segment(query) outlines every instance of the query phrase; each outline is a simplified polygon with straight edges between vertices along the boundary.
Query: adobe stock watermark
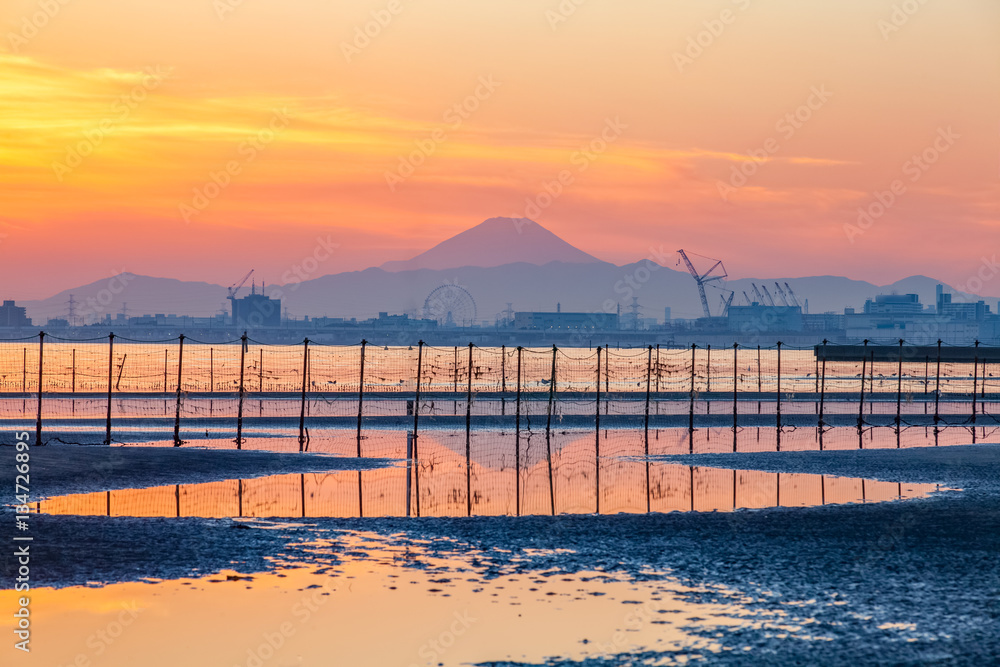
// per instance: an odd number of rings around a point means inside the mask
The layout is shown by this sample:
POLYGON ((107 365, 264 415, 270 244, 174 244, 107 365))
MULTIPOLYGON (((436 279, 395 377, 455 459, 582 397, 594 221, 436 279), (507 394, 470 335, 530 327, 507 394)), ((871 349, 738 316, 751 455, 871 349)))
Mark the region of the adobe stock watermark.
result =
POLYGON ((70 4, 71 0, 40 0, 37 4, 38 10, 28 15, 23 16, 20 22, 20 30, 16 32, 8 32, 7 37, 11 52, 16 54, 44 29, 61 11, 63 7, 70 4))
MULTIPOLYGON (((456 611, 453 615, 453 619, 446 629, 420 646, 417 652, 418 656, 424 660, 426 664, 438 664, 442 656, 476 623, 477 619, 470 616, 467 610, 461 613, 456 611)), ((419 667, 418 663, 411 663, 411 667, 419 667)))
POLYGON ((997 260, 997 255, 993 253, 992 257, 982 256, 979 268, 964 283, 953 286, 957 291, 969 294, 978 294, 982 289, 986 283, 990 282, 1000 274, 1000 264, 997 260))
POLYGON ((244 4, 246 0, 213 0, 213 8, 219 20, 224 21, 228 15, 235 11, 244 4))
POLYGON ((135 278, 134 274, 128 273, 123 269, 110 277, 105 286, 99 290, 96 295, 87 297, 78 314, 87 324, 87 318, 92 316, 95 320, 108 311, 110 307, 125 290, 130 282, 135 278))
MULTIPOLYGON (((716 18, 706 20, 702 22, 703 29, 693 35, 689 35, 685 48, 681 51, 675 51, 673 55, 674 62, 679 72, 683 74, 685 69, 690 66, 705 53, 726 30, 728 26, 736 22, 738 14, 730 8, 724 8, 716 18)), ((730 0, 740 12, 746 11, 751 5, 751 0, 730 0)))
POLYGON ((95 664, 93 659, 101 656, 120 638, 127 628, 133 624, 143 609, 138 607, 134 600, 128 603, 120 602, 121 609, 113 620, 109 621, 105 626, 88 636, 85 643, 89 651, 82 651, 76 654, 72 662, 66 663, 67 667, 90 667, 95 664))
POLYGON ((894 179, 886 190, 875 191, 869 204, 857 208, 858 216, 855 223, 845 223, 843 228, 848 241, 853 244, 858 236, 862 235, 872 227, 876 221, 898 202, 899 198, 908 192, 907 180, 910 184, 918 182, 927 171, 941 159, 942 155, 950 150, 961 136, 953 131, 952 127, 943 128, 939 127, 934 141, 919 153, 913 155, 902 165, 901 170, 906 179, 894 179))
MULTIPOLYGON (((776 137, 768 137, 759 148, 746 150, 749 159, 741 161, 739 166, 733 165, 728 182, 717 180, 717 189, 722 200, 728 202, 729 196, 745 185, 758 172, 759 168, 781 149, 781 144, 776 137)), ((810 94, 805 102, 792 111, 785 114, 776 122, 774 127, 784 141, 790 140, 813 117, 814 113, 822 109, 833 95, 824 84, 810 87, 810 94)))
POLYGON ((278 651, 296 634, 299 629, 310 621, 315 613, 330 600, 329 592, 337 591, 335 587, 319 587, 293 604, 290 610, 292 617, 298 620, 297 624, 289 620, 282 622, 274 630, 263 633, 258 644, 247 649, 246 654, 246 659, 238 664, 244 667, 261 667, 275 656, 278 651))
POLYGON ((384 176, 390 191, 395 192, 398 186, 411 176, 437 151, 438 147, 449 139, 448 131, 457 131, 481 107, 482 103, 489 99, 503 83, 494 80, 493 75, 479 76, 478 85, 472 93, 445 111, 443 115, 443 124, 435 127, 426 137, 414 140, 415 149, 405 155, 399 155, 396 169, 384 171, 384 176))
POLYGON ((404 9, 403 0, 390 0, 383 8, 370 11, 371 19, 361 25, 356 26, 351 41, 341 41, 340 48, 347 63, 351 63, 354 58, 362 53, 362 51, 370 46, 373 40, 377 39, 382 33, 404 9))
POLYGON ((550 28, 554 31, 563 23, 569 20, 587 0, 561 0, 555 9, 547 9, 545 12, 545 17, 549 24, 550 28))
POLYGON ((232 159, 217 171, 210 171, 208 178, 202 185, 193 188, 193 194, 189 202, 180 202, 178 206, 181 218, 188 224, 201 213, 229 187, 235 178, 241 174, 244 168, 255 160, 289 125, 289 114, 287 109, 273 110, 273 114, 268 126, 249 136, 237 146, 237 153, 240 159, 232 159))
POLYGON ((145 68, 141 81, 124 94, 116 98, 111 106, 109 115, 104 118, 94 127, 83 132, 83 139, 67 147, 63 161, 53 161, 52 167, 58 181, 61 182, 78 167, 104 143, 105 139, 127 120, 134 110, 148 98, 150 92, 156 90, 169 77, 174 69, 158 66, 145 68))
POLYGON ((903 2, 893 5, 892 10, 887 18, 880 18, 876 24, 884 40, 888 41, 891 35, 899 30, 908 23, 911 18, 929 1, 927 0, 903 0, 903 2))
POLYGON ((518 233, 522 233, 526 220, 535 218, 552 205, 566 190, 576 182, 577 175, 584 172, 619 139, 628 127, 617 115, 614 119, 606 118, 603 129, 571 155, 570 164, 576 167, 575 173, 570 169, 562 169, 553 180, 543 182, 542 187, 535 195, 526 198, 524 210, 520 214, 516 213, 512 215, 518 233))

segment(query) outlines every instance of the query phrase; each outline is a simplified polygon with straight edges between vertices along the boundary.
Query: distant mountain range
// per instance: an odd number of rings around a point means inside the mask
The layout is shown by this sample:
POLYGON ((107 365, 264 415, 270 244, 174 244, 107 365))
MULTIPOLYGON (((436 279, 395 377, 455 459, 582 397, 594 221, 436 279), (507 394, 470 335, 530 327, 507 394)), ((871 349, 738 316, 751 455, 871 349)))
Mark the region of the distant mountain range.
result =
MULTIPOLYGON (((381 267, 323 276, 297 284, 268 286, 267 293, 280 298, 292 317, 324 316, 366 319, 381 312, 419 314, 430 291, 446 283, 457 284, 468 290, 476 301, 477 320, 490 322, 511 303, 514 310, 556 310, 583 312, 614 311, 619 304, 625 314, 634 295, 642 306, 641 316, 663 320, 665 306, 672 309, 672 318, 695 318, 703 315, 695 282, 688 273, 645 260, 621 266, 602 261, 573 247, 535 222, 526 219, 492 218, 405 262, 389 262, 381 267)), ((228 309, 226 288, 213 284, 127 274, 68 289, 46 300, 22 302, 36 323, 67 315, 70 295, 76 300, 78 314, 101 317, 120 312, 126 303, 129 315, 167 313, 208 316, 228 309)), ((924 304, 933 304, 937 279, 917 275, 883 286, 836 276, 776 279, 790 284, 800 302, 809 301, 809 313, 840 312, 846 307, 862 308, 865 300, 881 293, 917 293, 924 304)), ((773 279, 728 280, 726 287, 736 292, 733 304, 745 303, 744 290, 753 298, 751 283, 765 284, 780 304, 773 279)), ((708 289, 712 314, 721 312, 723 291, 708 289)))

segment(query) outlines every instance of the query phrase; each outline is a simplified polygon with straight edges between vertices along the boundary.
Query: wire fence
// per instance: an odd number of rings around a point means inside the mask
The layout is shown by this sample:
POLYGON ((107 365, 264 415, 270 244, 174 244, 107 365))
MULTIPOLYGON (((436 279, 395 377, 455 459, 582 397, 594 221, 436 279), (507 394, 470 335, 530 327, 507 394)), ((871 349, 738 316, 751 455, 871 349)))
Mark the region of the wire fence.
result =
POLYGON ((0 341, 0 418, 20 424, 33 415, 37 443, 42 443, 45 424, 54 424, 59 432, 103 429, 106 443, 128 436, 141 441, 144 429, 171 429, 175 445, 184 441, 183 432, 192 428, 235 429, 235 442, 242 445, 244 427, 297 427, 299 444, 304 448, 310 427, 355 427, 359 443, 364 428, 407 427, 416 433, 421 422, 454 427, 490 419, 501 425, 529 418, 563 426, 689 427, 804 426, 855 426, 995 423, 1000 348, 943 346, 895 348, 825 344, 804 349, 786 346, 713 348, 709 346, 612 348, 432 347, 420 341, 411 346, 323 345, 307 340, 297 345, 265 345, 246 336, 229 344, 207 344, 184 336, 153 342, 110 336, 86 340, 67 340, 43 333, 29 338, 0 341))

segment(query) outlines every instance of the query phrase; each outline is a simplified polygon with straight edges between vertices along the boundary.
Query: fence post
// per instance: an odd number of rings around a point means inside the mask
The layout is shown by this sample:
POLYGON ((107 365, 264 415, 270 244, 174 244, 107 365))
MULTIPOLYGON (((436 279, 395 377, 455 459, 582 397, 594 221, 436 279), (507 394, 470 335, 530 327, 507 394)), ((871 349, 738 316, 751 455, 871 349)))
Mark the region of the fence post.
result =
POLYGON ((649 449, 649 413, 650 399, 651 377, 652 353, 652 346, 648 346, 647 369, 646 397, 645 414, 645 421, 644 444, 645 462, 646 484, 647 513, 650 513, 650 472, 649 449))
POLYGON ((502 394, 506 392, 505 362, 506 360, 506 346, 502 344, 501 351, 501 392, 502 394))
POLYGON ((780 451, 781 412, 781 347, 782 345, 781 341, 777 341, 777 366, 776 389, 776 422, 778 434, 778 448, 780 451))
POLYGON ((863 428, 863 412, 865 396, 865 389, 867 365, 867 354, 868 338, 863 341, 864 345, 862 363, 861 384, 859 402, 859 409, 857 427, 860 432, 863 428))
POLYGON ((71 360, 72 368, 71 393, 75 393, 76 379, 76 365, 75 361, 76 355, 75 353, 76 351, 74 347, 72 350, 72 362, 71 360))
POLYGON ((364 338, 361 342, 360 368, 359 379, 358 402, 357 431, 356 435, 357 445, 357 458, 361 457, 362 420, 363 414, 364 386, 365 371, 366 351, 367 342, 364 338))
POLYGON ((650 405, 651 378, 652 364, 652 347, 651 344, 648 348, 647 361, 647 375, 644 418, 644 427, 646 439, 646 455, 648 458, 648 435, 649 427, 650 405))
POLYGON ((733 451, 735 452, 737 448, 735 433, 738 426, 738 343, 734 341, 733 348, 734 352, 733 373, 733 418, 734 440, 733 451))
POLYGON ((600 418, 601 378, 601 356, 602 348, 598 345, 597 350, 596 386, 595 415, 595 421, 598 431, 600 427, 600 418))
POLYGON ((605 344, 604 348, 605 352, 604 356, 605 376, 605 414, 608 415, 609 405, 610 383, 610 357, 608 344, 605 344))
POLYGON ((521 410, 522 372, 522 354, 523 348, 518 345, 517 350, 516 400, 516 429, 515 452, 516 486, 516 514, 520 516, 520 449, 519 443, 521 410))
POLYGON ((42 446, 42 406, 43 384, 43 354, 45 333, 39 332, 38 373, 37 415, 36 420, 36 446, 42 446))
POLYGON ((419 418, 420 394, 422 367, 422 350, 425 342, 421 340, 418 343, 418 357, 414 409, 413 448, 414 477, 415 483, 416 507, 416 516, 420 517, 420 497, 419 474, 418 426, 419 418))
POLYGON ((938 339, 937 344, 936 380, 935 399, 935 411, 933 420, 935 425, 939 422, 940 418, 939 413, 940 385, 941 352, 942 340, 938 339))
POLYGON ((109 356, 107 382, 107 403, 106 426, 106 436, 104 445, 111 445, 111 423, 112 401, 112 391, 113 359, 114 334, 109 332, 109 356))
POLYGON ((182 442, 179 434, 182 393, 182 379, 183 357, 183 350, 185 337, 182 333, 179 337, 179 347, 178 368, 175 411, 174 436, 174 446, 181 446, 182 442))
POLYGON ((710 393, 711 389, 711 346, 710 344, 706 346, 707 353, 706 372, 706 393, 710 393))
POLYGON ((655 390, 658 394, 660 391, 660 373, 661 369, 660 362, 660 344, 656 344, 656 360, 655 364, 656 370, 656 383, 655 390))
POLYGON ((263 393, 263 347, 260 348, 259 355, 259 365, 258 372, 259 378, 258 389, 260 393, 263 393))
POLYGON ((761 347, 758 343, 757 347, 758 383, 758 393, 761 394, 762 392, 762 380, 761 357, 761 347))
POLYGON ((903 353, 903 349, 904 339, 899 339, 897 376, 897 406, 895 422, 898 433, 901 421, 901 399, 902 377, 903 353))
POLYGON ((214 384, 214 347, 210 347, 210 390, 209 388, 210 393, 214 392, 215 385, 214 384))
POLYGON ((241 361, 239 383, 237 430, 236 439, 237 449, 242 449, 242 430, 243 414, 245 394, 245 357, 247 349, 247 336, 245 332, 241 337, 241 361))
POLYGON ((309 339, 305 337, 304 341, 302 378, 301 389, 300 415, 299 428, 299 438, 300 452, 304 450, 305 440, 305 425, 306 403, 307 379, 308 367, 309 339))
POLYGON ((979 339, 975 341, 973 385, 971 422, 974 424, 976 423, 977 401, 978 379, 978 350, 980 343, 979 339))
POLYGON ((828 341, 824 338, 823 343, 822 363, 821 372, 822 378, 819 383, 820 395, 819 414, 818 425, 821 429, 825 425, 824 421, 825 399, 825 375, 827 354, 826 353, 827 345, 828 341))
POLYGON ((696 352, 697 345, 692 342, 691 349, 692 353, 691 358, 690 387, 689 396, 689 431, 693 431, 694 427, 694 414, 695 392, 695 374, 696 352))
POLYGON ((454 387, 453 391, 457 394, 458 378, 458 350, 457 346, 454 346, 454 354, 453 371, 454 387))
POLYGON ((27 349, 28 348, 24 347, 22 357, 22 394, 27 394, 27 388, 26 379, 27 375, 26 371, 27 349))
POLYGON ((554 496, 554 487, 550 436, 551 430, 551 423, 556 384, 556 363, 557 347, 553 344, 553 349, 551 369, 550 386, 547 414, 546 435, 546 446, 549 480, 550 496, 551 514, 555 515, 554 496))
POLYGON ((163 391, 165 395, 168 391, 168 349, 165 347, 164 354, 163 379, 163 391))
POLYGON ((471 414, 472 392, 473 364, 473 349, 474 345, 471 341, 468 345, 468 371, 467 394, 466 417, 466 469, 467 491, 467 516, 471 516, 471 414))

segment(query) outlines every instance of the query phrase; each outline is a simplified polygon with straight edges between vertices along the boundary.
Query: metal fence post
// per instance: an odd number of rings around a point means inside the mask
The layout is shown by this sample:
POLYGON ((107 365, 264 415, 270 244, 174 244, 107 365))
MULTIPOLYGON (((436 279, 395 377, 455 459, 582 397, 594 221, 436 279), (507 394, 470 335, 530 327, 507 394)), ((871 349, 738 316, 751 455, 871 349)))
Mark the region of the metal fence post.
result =
POLYGON ((72 350, 72 362, 71 360, 72 368, 71 393, 75 393, 76 389, 76 351, 74 347, 72 350))
POLYGON ((656 370, 656 385, 655 390, 658 394, 660 391, 660 374, 661 370, 660 361, 660 344, 656 344, 656 360, 655 364, 656 370))
POLYGON ((111 423, 112 401, 112 387, 113 365, 114 334, 109 332, 109 353, 107 384, 107 403, 106 426, 106 436, 104 445, 111 445, 111 423))
POLYGON ((468 345, 468 371, 467 394, 466 417, 466 468, 467 494, 467 515, 471 517, 471 508, 472 504, 471 493, 471 415, 472 393, 473 365, 473 350, 474 346, 471 341, 468 345))
POLYGON ((711 345, 706 345, 707 354, 706 371, 706 393, 711 393, 711 345))
POLYGON ((980 340, 976 340, 975 345, 974 360, 973 365, 974 369, 973 378, 972 405, 971 421, 974 425, 976 423, 977 401, 978 379, 978 349, 980 344, 980 340))
POLYGON ((299 424, 299 438, 300 452, 304 450, 305 440, 305 425, 306 403, 307 380, 308 370, 309 346, 310 340, 306 337, 303 342, 304 347, 303 352, 303 364, 301 390, 300 417, 299 424))
POLYGON ((649 449, 649 412, 650 400, 651 378, 652 354, 652 346, 648 346, 647 367, 646 397, 645 412, 644 446, 645 460, 646 488, 647 512, 650 513, 650 472, 649 449))
POLYGON ((733 420, 734 438, 733 451, 737 451, 737 446, 735 433, 738 427, 738 343, 734 341, 733 348, 734 352, 733 371, 733 420))
POLYGON ((595 417, 596 428, 599 430, 600 426, 600 409, 601 387, 601 355, 602 349, 599 345, 597 348, 596 384, 595 417))
MULTIPOLYGON (((777 341, 777 364, 776 387, 776 424, 779 435, 781 430, 781 348, 782 344, 781 341, 777 341)), ((780 449, 780 435, 778 436, 778 449, 780 449)))
POLYGON ((827 355, 826 350, 828 342, 825 338, 823 341, 823 347, 821 373, 822 377, 819 383, 820 395, 819 414, 818 425, 821 429, 825 424, 824 420, 825 400, 825 376, 827 355))
POLYGON ((550 435, 551 433, 551 423, 556 385, 556 363, 557 347, 553 345, 549 396, 547 413, 546 434, 546 447, 549 481, 551 513, 555 515, 554 490, 554 486, 550 435))
POLYGON ((690 380, 689 403, 689 431, 693 431, 694 427, 694 414, 695 392, 695 375, 696 353, 697 344, 692 343, 691 348, 691 365, 690 380))
POLYGON ((363 412, 365 371, 366 351, 367 342, 364 338, 361 342, 360 365, 359 378, 358 401, 357 430, 356 434, 357 446, 357 458, 361 457, 362 422, 363 412))
POLYGON ((647 375, 644 417, 644 427, 646 439, 646 454, 648 457, 648 435, 649 427, 650 405, 651 380, 652 362, 652 346, 649 346, 647 352, 647 375))
POLYGON ((939 412, 940 386, 941 350, 942 341, 938 338, 937 345, 936 379, 935 400, 934 422, 936 426, 940 419, 939 412))
POLYGON ((236 438, 237 449, 242 449, 242 432, 243 414, 245 395, 245 357, 247 349, 247 336, 245 332, 241 337, 241 346, 239 387, 238 404, 237 429, 236 438))
POLYGON ((38 373, 37 409, 36 426, 36 440, 35 438, 36 447, 42 445, 42 406, 43 384, 43 356, 45 332, 39 332, 38 373))
POLYGON ((174 435, 174 446, 181 446, 182 442, 180 438, 180 418, 182 395, 182 380, 183 358, 183 352, 185 336, 182 333, 179 337, 179 352, 175 412, 174 435))
POLYGON ((901 422, 901 397, 903 361, 903 349, 904 339, 899 339, 898 355, 897 380, 897 406, 895 422, 897 430, 898 432, 901 422))
POLYGON ((422 369, 422 350, 424 345, 424 341, 418 341, 418 353, 416 383, 414 406, 413 454, 415 490, 416 500, 415 506, 417 518, 420 516, 420 501, 419 468, 418 427, 419 420, 420 398, 421 379, 422 369))
POLYGON ((518 345, 517 350, 516 400, 516 428, 515 451, 516 487, 516 512, 519 517, 521 508, 520 497, 520 446, 519 442, 520 434, 521 407, 522 375, 522 356, 523 348, 518 345))
POLYGON ((862 361, 861 384, 859 402, 859 409, 857 427, 860 433, 863 427, 863 412, 865 397, 865 390, 867 363, 867 354, 868 339, 863 340, 864 348, 862 356, 862 361))

